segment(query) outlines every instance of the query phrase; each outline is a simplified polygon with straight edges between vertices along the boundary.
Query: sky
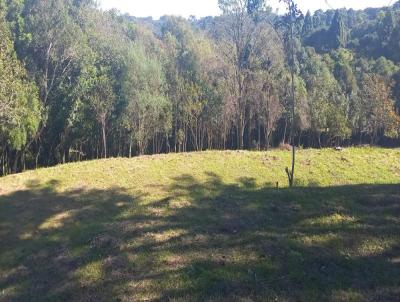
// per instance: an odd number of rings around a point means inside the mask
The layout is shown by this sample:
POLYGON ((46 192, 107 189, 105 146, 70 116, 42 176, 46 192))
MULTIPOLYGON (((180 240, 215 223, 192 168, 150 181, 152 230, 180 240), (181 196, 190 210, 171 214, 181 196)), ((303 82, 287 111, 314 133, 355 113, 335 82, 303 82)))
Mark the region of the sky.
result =
MULTIPOLYGON (((155 20, 164 15, 177 15, 187 17, 193 15, 197 17, 212 16, 218 15, 221 13, 218 7, 218 0, 98 0, 101 7, 105 10, 115 8, 123 13, 127 13, 133 16, 142 17, 152 16, 155 20)), ((398 0, 327 0, 330 5, 329 7, 325 0, 298 0, 297 3, 300 9, 304 12, 308 10, 313 11, 320 9, 326 10, 330 8, 347 8, 362 9, 368 7, 377 7, 386 6, 398 0)), ((279 0, 268 0, 269 5, 275 9, 278 9, 280 13, 284 12, 282 5, 279 2, 279 0)))

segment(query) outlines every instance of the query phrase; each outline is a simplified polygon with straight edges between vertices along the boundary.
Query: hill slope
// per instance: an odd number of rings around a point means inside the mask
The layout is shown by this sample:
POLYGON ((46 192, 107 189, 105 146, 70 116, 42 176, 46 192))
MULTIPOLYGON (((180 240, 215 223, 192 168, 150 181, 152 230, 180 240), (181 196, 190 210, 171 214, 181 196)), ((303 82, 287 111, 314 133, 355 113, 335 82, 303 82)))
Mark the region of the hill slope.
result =
POLYGON ((160 300, 195 301, 275 300, 336 301, 397 301, 400 290, 400 149, 366 149, 330 150, 299 150, 297 173, 298 187, 287 190, 284 169, 290 162, 290 153, 281 151, 263 152, 212 152, 164 155, 129 159, 112 159, 72 164, 29 172, 0 179, 0 270, 0 300, 11 301, 156 301, 160 300), (277 181, 281 188, 275 189, 277 181))

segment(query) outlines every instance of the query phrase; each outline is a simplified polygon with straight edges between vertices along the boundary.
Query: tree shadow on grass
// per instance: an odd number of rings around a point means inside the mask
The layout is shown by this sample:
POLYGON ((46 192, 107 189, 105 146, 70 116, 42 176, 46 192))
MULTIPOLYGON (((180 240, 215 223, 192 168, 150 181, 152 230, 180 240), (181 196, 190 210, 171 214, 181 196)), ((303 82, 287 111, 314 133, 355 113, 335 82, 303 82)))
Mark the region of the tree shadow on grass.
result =
POLYGON ((113 262, 113 255, 119 256, 119 237, 112 226, 118 219, 118 215, 124 207, 136 202, 135 197, 125 194, 124 190, 117 188, 105 191, 99 190, 87 190, 79 188, 63 193, 56 192, 58 181, 51 181, 42 187, 38 182, 32 182, 28 184, 28 189, 16 192, 8 196, 0 196, 1 241, 0 254, 0 300, 25 301, 95 300, 96 296, 95 289, 101 281, 102 270, 106 268, 107 262, 113 262), (80 272, 80 268, 89 266, 89 272, 80 272), (101 262, 103 267, 96 267, 96 262, 101 262), (100 278, 93 278, 97 273, 100 278), (89 274, 92 269, 93 275, 89 274))
POLYGON ((0 197, 0 300, 14 301, 237 301, 245 299, 251 301, 399 301, 400 291, 400 185, 360 185, 324 188, 312 188, 276 189, 258 186, 254 179, 242 178, 231 184, 225 183, 215 173, 207 173, 206 181, 200 181, 189 175, 182 175, 163 188, 164 196, 158 199, 138 194, 133 196, 122 188, 103 190, 89 190, 82 188, 60 193, 56 190, 58 183, 53 181, 44 186, 33 183, 25 190, 0 197))

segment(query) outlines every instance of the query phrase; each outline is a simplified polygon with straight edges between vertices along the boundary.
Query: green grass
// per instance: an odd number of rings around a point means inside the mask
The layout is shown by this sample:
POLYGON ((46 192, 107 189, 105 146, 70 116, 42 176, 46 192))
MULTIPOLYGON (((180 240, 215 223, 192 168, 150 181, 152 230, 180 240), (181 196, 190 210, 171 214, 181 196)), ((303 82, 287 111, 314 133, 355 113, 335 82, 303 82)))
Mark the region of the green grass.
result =
POLYGON ((113 159, 71 164, 0 178, 0 301, 400 301, 400 149, 354 148, 338 152, 331 150, 299 150, 296 171, 296 188, 288 189, 284 168, 290 164, 290 153, 282 151, 260 152, 212 152, 164 155, 129 159, 113 159))

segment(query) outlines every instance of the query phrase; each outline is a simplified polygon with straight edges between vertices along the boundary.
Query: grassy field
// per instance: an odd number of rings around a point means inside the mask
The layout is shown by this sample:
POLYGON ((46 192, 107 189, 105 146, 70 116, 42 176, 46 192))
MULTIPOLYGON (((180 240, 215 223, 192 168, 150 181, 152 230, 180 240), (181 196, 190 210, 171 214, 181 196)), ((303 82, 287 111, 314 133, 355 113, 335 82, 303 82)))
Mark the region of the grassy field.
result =
POLYGON ((283 151, 259 152, 212 152, 164 155, 129 159, 113 159, 71 164, 0 178, 0 301, 400 301, 400 149, 366 149, 347 149, 342 152, 330 150, 301 150, 298 155, 296 188, 288 189, 284 168, 290 164, 290 153, 283 151))

